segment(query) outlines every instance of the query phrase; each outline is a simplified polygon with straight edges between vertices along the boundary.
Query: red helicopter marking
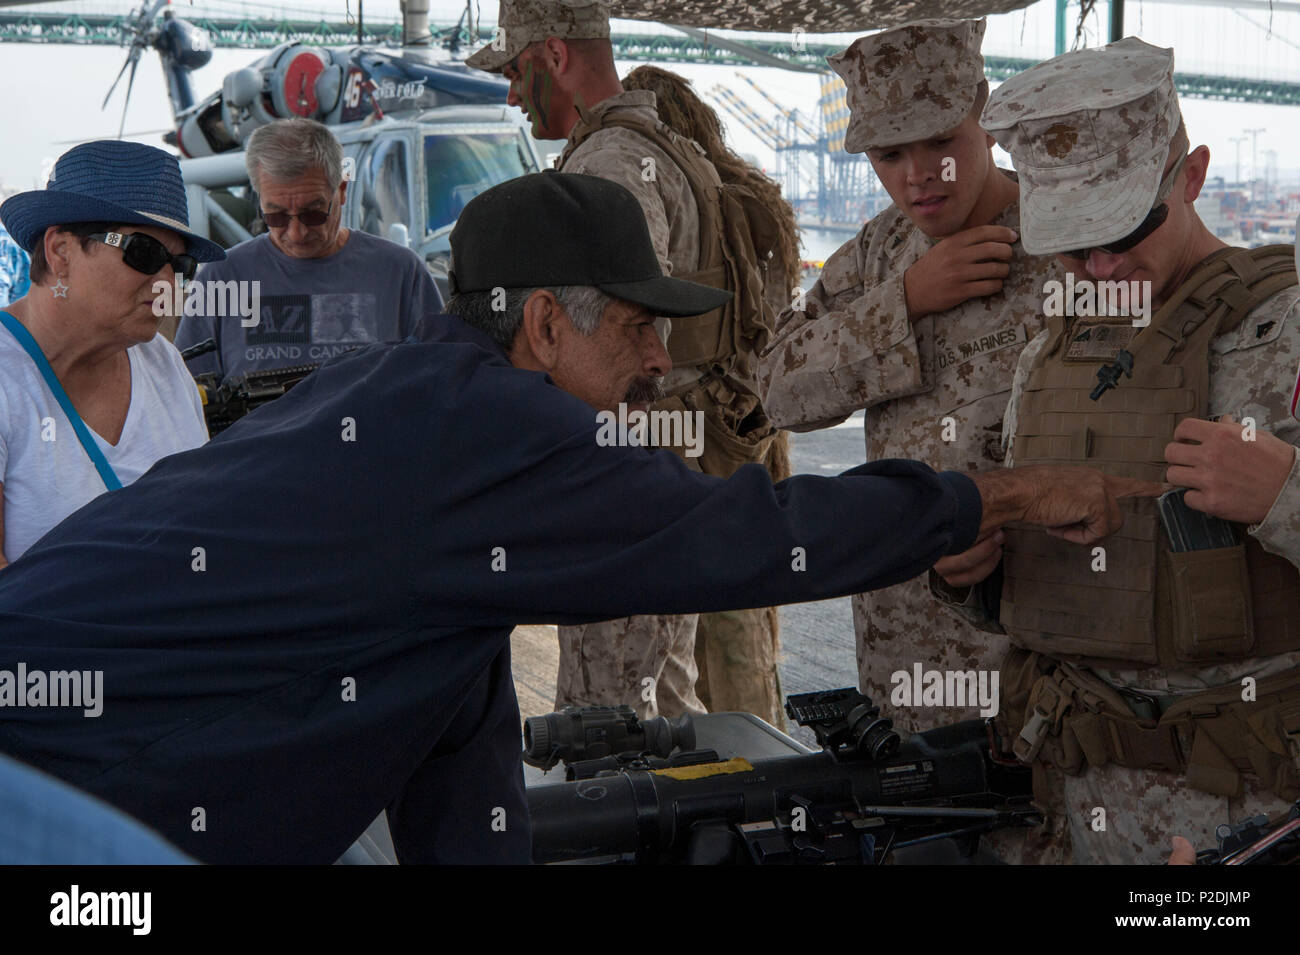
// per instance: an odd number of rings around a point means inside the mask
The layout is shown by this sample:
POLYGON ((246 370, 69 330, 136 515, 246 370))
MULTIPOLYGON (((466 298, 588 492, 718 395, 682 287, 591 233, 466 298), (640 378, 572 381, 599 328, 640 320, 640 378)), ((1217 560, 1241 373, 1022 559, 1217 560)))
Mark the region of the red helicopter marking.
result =
POLYGON ((318 107, 314 84, 325 68, 325 64, 313 53, 303 51, 294 57, 285 70, 284 86, 285 100, 296 115, 306 117, 314 115, 318 107))

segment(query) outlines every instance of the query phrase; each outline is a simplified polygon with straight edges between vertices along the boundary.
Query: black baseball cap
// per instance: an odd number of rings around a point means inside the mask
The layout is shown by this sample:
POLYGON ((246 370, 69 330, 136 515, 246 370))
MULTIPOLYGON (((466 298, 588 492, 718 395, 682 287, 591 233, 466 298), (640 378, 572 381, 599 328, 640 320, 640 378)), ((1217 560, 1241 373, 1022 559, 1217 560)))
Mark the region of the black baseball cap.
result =
POLYGON ((630 191, 618 183, 597 177, 549 170, 509 180, 478 195, 465 206, 449 238, 453 256, 448 278, 452 294, 487 291, 497 288, 593 286, 614 297, 646 307, 652 314, 675 317, 703 314, 724 305, 731 297, 731 292, 663 275, 640 205, 630 191))

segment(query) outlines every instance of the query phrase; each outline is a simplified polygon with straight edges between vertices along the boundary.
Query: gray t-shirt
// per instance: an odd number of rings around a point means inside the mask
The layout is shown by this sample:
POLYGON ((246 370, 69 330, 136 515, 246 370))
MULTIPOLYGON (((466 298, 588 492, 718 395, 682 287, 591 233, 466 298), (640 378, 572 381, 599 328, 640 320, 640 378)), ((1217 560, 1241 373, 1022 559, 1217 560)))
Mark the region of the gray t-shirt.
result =
POLYGON ((219 349, 186 362, 191 373, 220 372, 223 378, 247 372, 322 362, 366 343, 401 340, 414 332, 422 321, 442 313, 442 298, 426 266, 416 253, 385 239, 352 229, 342 249, 330 256, 308 259, 288 257, 264 234, 230 249, 226 260, 205 265, 196 276, 199 288, 188 295, 174 343, 182 350, 208 338, 215 338, 219 349), (259 281, 260 316, 257 325, 244 328, 236 302, 246 309, 254 300, 249 282, 259 281), (239 286, 217 285, 235 280, 239 286))

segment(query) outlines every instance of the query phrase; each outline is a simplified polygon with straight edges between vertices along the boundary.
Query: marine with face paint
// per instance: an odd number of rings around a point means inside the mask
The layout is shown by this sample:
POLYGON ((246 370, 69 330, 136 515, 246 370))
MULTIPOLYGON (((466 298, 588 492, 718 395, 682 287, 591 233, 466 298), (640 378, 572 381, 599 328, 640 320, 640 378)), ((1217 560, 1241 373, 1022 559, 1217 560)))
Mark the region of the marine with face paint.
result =
MULTIPOLYGON (((738 291, 711 263, 724 260, 709 224, 711 208, 702 209, 692 180, 716 202, 722 186, 715 167, 689 142, 660 125, 653 91, 624 91, 616 72, 605 5, 591 0, 502 0, 495 41, 466 60, 472 66, 503 74, 510 82, 508 102, 526 112, 537 139, 569 139, 556 169, 597 176, 619 183, 635 195, 646 218, 656 254, 665 273, 738 291)), ((700 457, 686 457, 688 465, 724 478, 750 463, 766 464, 777 435, 753 390, 755 329, 740 319, 732 326, 715 314, 664 322, 673 368, 664 379, 665 396, 655 409, 705 416, 700 457)), ((646 617, 560 629, 561 657, 556 706, 629 703, 644 717, 704 711, 696 690, 696 617, 646 617), (615 641, 638 647, 626 666, 608 667, 593 660, 615 641), (641 693, 648 679, 655 692, 641 693)), ((703 632, 728 645, 717 667, 708 664, 719 688, 743 683, 755 691, 729 697, 724 689, 709 702, 716 708, 748 708, 779 727, 784 714, 776 668, 774 616, 761 609, 736 611, 742 620, 703 621, 703 632)), ((761 312, 763 337, 771 330, 771 307, 761 300, 761 280, 754 262, 753 275, 760 299, 757 309, 732 311, 746 320, 761 312)))

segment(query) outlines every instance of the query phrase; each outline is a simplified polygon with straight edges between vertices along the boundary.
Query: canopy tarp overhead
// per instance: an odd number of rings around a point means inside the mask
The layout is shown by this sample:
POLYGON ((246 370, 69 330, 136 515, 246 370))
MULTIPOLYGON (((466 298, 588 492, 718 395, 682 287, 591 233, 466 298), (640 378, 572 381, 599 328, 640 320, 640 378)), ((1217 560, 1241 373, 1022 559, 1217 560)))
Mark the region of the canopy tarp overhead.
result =
POLYGON ((614 0, 609 4, 611 16, 703 28, 774 32, 787 32, 799 28, 808 33, 866 32, 926 18, 974 18, 1028 7, 1035 0, 817 0, 813 2, 790 2, 786 0, 614 0))
MULTIPOLYGON (((990 14, 1007 12, 1029 6, 1035 0, 816 0, 809 2, 778 0, 615 0, 609 3, 611 16, 704 28, 775 32, 786 32, 798 27, 809 33, 864 32, 927 18, 975 18, 990 14)), ((50 2, 46 0, 0 0, 0 7, 50 2)), ((489 2, 482 6, 496 6, 489 2)))

